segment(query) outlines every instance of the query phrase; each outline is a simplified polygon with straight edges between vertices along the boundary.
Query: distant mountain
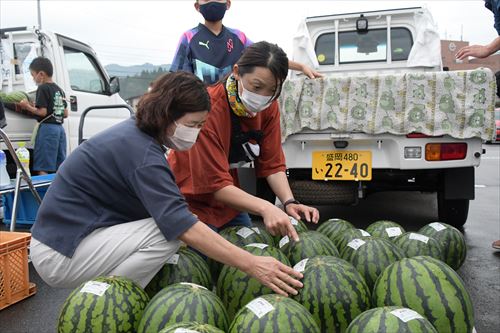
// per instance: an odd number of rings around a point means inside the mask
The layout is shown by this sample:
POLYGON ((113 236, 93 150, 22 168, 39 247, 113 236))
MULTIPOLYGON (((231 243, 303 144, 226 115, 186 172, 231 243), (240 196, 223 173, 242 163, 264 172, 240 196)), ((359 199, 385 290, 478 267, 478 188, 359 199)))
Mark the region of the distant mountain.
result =
POLYGON ((145 63, 141 65, 126 66, 115 64, 110 64, 105 66, 106 71, 108 72, 110 76, 126 77, 127 76, 135 76, 140 74, 144 71, 149 72, 157 72, 160 67, 166 71, 170 68, 170 64, 154 65, 149 63, 145 63))

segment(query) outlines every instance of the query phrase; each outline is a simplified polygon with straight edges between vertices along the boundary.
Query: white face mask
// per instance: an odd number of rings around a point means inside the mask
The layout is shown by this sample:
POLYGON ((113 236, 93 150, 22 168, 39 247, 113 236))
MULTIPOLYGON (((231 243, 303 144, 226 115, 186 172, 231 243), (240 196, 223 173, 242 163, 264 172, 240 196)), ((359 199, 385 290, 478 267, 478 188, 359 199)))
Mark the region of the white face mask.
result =
POLYGON ((239 95, 241 101, 244 105, 247 110, 256 113, 261 111, 267 108, 272 102, 272 96, 264 96, 251 92, 244 88, 242 80, 240 80, 242 91, 239 95))
POLYGON ((179 151, 184 151, 189 149, 193 146, 197 139, 198 135, 200 131, 200 128, 194 128, 185 126, 185 125, 174 122, 176 126, 176 128, 173 135, 168 138, 168 144, 169 148, 179 151))

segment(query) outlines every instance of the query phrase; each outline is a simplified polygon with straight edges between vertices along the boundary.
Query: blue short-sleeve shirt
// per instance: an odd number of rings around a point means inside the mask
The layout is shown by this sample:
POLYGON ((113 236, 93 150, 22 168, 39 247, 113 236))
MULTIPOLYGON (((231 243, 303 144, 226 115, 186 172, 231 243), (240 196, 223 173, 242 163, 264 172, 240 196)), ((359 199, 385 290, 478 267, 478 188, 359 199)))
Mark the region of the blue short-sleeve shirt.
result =
POLYGON ((231 29, 223 26, 222 30, 217 36, 204 25, 200 23, 197 27, 187 31, 181 36, 174 59, 170 68, 171 72, 181 71, 185 71, 193 73, 208 84, 212 84, 218 81, 231 71, 233 65, 237 62, 245 48, 252 44, 243 32, 236 29, 231 29))

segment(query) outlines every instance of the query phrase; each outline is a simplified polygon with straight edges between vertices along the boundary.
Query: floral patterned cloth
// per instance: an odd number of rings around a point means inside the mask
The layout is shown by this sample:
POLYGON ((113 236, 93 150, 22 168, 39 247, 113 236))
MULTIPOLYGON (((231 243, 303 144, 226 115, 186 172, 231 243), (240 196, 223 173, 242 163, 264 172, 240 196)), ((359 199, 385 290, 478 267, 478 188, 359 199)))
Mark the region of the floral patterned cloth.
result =
POLYGON ((465 71, 406 73, 386 75, 352 76, 347 77, 329 76, 312 80, 303 78, 286 80, 280 97, 282 142, 290 135, 307 128, 314 130, 332 129, 342 132, 361 132, 369 134, 388 133, 402 135, 417 132, 429 135, 448 135, 460 139, 479 137, 485 140, 492 140, 495 136, 495 127, 494 110, 496 87, 494 76, 490 69, 480 69, 465 71))

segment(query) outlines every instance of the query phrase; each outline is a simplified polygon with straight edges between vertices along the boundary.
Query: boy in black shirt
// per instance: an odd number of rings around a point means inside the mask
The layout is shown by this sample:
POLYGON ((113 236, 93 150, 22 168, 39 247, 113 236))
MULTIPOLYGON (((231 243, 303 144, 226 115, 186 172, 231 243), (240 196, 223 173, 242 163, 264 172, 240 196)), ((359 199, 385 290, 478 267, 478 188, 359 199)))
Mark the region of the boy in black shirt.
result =
POLYGON ((32 76, 35 82, 38 86, 36 97, 35 106, 31 105, 26 99, 19 103, 21 107, 34 115, 37 119, 38 123, 34 131, 35 142, 34 145, 34 153, 33 170, 39 174, 44 174, 55 172, 66 157, 66 135, 63 126, 63 119, 68 116, 67 105, 64 92, 52 79, 53 71, 53 67, 49 59, 42 57, 37 57, 32 62, 29 68, 32 76))

